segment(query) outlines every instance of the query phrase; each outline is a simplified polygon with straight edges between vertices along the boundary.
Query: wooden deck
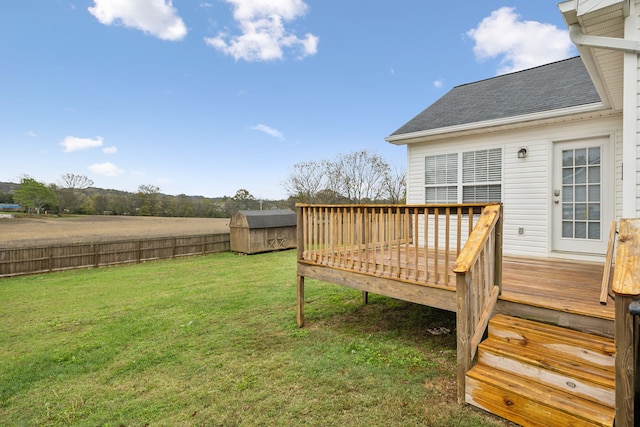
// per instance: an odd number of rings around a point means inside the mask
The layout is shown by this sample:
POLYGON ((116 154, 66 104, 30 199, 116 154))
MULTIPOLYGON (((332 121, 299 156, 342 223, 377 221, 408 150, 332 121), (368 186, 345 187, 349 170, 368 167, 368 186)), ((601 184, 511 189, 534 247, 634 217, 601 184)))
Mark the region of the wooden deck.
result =
MULTIPOLYGON (((500 313, 518 315, 606 336, 613 336, 614 303, 610 300, 607 305, 600 304, 599 300, 604 263, 575 261, 559 259, 537 259, 504 256, 502 271, 502 293, 497 309, 500 313)), ((308 253, 300 266, 304 276, 341 284, 358 289, 453 311, 456 305, 456 278, 452 270, 455 260, 455 251, 446 260, 441 253, 437 259, 431 254, 425 257, 423 248, 404 247, 374 251, 344 251, 339 255, 320 250, 308 253), (396 268, 403 264, 403 269, 396 268)))
MULTIPOLYGON (((458 403, 470 403, 513 421, 530 425, 559 425, 555 414, 569 417, 563 425, 612 425, 615 411, 615 426, 635 426, 636 369, 640 318, 629 311, 630 306, 640 295, 640 220, 621 220, 617 235, 613 225, 606 262, 582 262, 550 258, 541 259, 504 256, 502 244, 503 226, 501 205, 304 205, 297 206, 297 324, 304 326, 304 298, 305 278, 315 279, 368 292, 456 312, 458 403), (595 403, 604 407, 587 416, 581 412, 592 403, 576 403, 574 396, 586 383, 585 373, 604 399, 595 403), (614 254, 616 267, 609 290, 616 298, 601 305, 601 285, 612 265, 614 254), (606 390, 600 387, 600 359, 607 360, 606 390), (570 348, 570 354, 585 355, 587 359, 570 362, 558 350, 570 348), (479 377, 484 365, 489 377, 495 380, 497 369, 505 372, 495 384, 479 377), (495 320, 510 318, 508 327, 502 333, 495 320), (528 350, 527 346, 544 349, 538 354, 528 350), (591 416, 607 412, 606 420, 591 416), (504 336, 506 342, 491 343, 504 336), (495 405, 488 402, 499 395, 495 405), (586 341, 597 343, 592 349, 586 341), (521 373, 534 373, 530 378, 521 373)), ((585 390, 590 402, 594 393, 585 390)))

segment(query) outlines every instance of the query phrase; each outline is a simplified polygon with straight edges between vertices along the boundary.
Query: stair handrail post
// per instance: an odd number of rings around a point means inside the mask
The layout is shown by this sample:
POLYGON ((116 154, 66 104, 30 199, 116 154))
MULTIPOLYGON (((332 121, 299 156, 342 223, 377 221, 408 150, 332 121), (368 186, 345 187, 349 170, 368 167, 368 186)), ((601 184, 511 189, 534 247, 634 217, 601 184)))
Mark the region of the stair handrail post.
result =
MULTIPOLYGON (((496 273, 495 269, 502 265, 494 261, 488 264, 494 269, 493 275, 487 275, 493 277, 496 282, 487 286, 482 286, 483 274, 473 275, 483 252, 493 252, 492 256, 502 256, 502 243, 500 235, 502 226, 500 222, 502 204, 493 204, 486 206, 468 238, 453 267, 453 271, 456 275, 457 316, 456 320, 457 342, 457 399, 459 404, 465 403, 466 374, 471 368, 476 353, 479 340, 473 338, 483 333, 491 314, 487 310, 493 311, 499 292, 494 290, 501 281, 501 272, 496 273), (481 293, 487 293, 481 297, 486 303, 483 307, 472 297, 481 295, 481 293), (487 248, 487 242, 492 234, 494 238, 494 248, 487 248), (473 318, 479 318, 481 322, 477 325, 473 324, 473 318)), ((469 215, 473 215, 471 209, 469 215)))
POLYGON ((616 414, 615 423, 616 427, 630 427, 635 425, 635 408, 634 401, 636 389, 638 353, 638 341, 639 325, 637 316, 633 316, 629 310, 629 304, 640 295, 640 218, 620 219, 616 258, 612 288, 615 298, 615 320, 614 335, 616 351, 615 372, 615 390, 616 414))

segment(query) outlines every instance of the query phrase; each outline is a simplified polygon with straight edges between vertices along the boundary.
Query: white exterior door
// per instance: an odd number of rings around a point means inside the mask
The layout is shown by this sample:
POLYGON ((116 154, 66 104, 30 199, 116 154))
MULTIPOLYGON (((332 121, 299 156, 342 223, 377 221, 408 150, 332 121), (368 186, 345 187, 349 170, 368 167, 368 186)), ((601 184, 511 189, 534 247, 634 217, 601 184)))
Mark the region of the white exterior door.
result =
POLYGON ((602 255, 606 252, 609 225, 614 216, 613 196, 614 188, 608 157, 609 137, 593 139, 554 143, 552 203, 552 251, 602 255))

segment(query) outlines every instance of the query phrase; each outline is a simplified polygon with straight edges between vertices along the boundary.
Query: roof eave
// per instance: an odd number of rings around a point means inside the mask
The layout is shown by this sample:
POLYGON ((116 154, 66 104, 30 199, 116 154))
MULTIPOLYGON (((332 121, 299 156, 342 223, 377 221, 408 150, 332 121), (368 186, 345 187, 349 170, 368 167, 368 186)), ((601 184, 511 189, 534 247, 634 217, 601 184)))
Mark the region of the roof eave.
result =
MULTIPOLYGON (((558 4, 558 8, 562 15, 568 28, 572 26, 577 26, 581 27, 586 16, 590 15, 592 16, 597 15, 607 8, 614 7, 619 7, 623 14, 628 14, 628 0, 601 0, 597 2, 586 0, 569 0, 558 4)), ((620 108, 620 104, 616 107, 615 94, 611 93, 601 69, 597 56, 592 48, 585 46, 575 45, 597 91, 605 105, 612 108, 620 108)))
POLYGON ((598 112, 613 113, 605 104, 601 102, 553 110, 480 122, 469 123, 446 127, 401 134, 396 134, 386 137, 385 141, 397 145, 402 145, 444 138, 456 134, 461 134, 470 135, 484 133, 491 128, 498 130, 502 128, 506 129, 515 125, 542 121, 552 119, 561 119, 565 117, 576 116, 598 112))

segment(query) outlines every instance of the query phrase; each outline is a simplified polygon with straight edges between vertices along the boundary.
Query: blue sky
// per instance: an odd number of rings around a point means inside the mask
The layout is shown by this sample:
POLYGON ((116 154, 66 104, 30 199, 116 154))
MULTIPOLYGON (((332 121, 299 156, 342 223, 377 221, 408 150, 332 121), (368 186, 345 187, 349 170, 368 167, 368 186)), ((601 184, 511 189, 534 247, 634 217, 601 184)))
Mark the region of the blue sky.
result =
POLYGON ((381 155, 394 167, 405 168, 407 149, 386 143, 383 139, 455 86, 577 55, 554 1, 499 1, 429 2, 422 0, 366 1, 304 0, 24 0, 5 2, 0 19, 0 181, 18 182, 24 174, 46 183, 57 183, 66 172, 89 176, 98 187, 135 191, 141 185, 156 185, 163 193, 229 197, 242 187, 257 198, 278 199, 288 196, 282 185, 296 162, 330 159, 363 148, 381 155))

